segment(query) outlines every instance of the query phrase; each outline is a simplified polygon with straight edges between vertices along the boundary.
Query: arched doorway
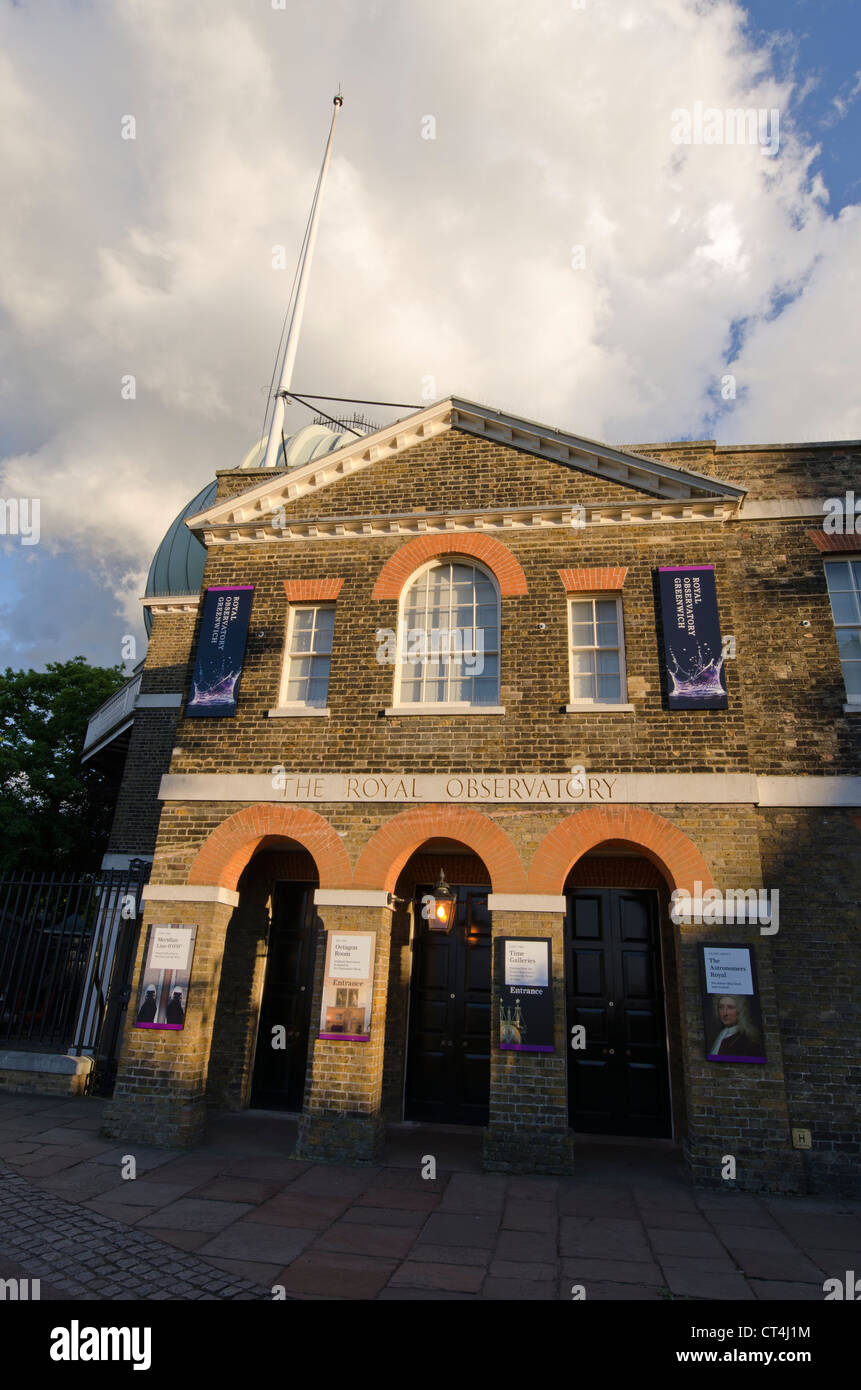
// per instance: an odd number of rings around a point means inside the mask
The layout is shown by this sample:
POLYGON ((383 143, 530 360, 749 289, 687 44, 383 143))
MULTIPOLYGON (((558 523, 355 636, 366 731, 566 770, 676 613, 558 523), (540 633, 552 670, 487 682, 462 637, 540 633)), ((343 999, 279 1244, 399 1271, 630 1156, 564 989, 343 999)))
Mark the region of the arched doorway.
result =
POLYGON ((483 1125, 488 1121, 490 1089, 490 1024, 492 957, 491 917, 487 906, 492 882, 483 860, 460 841, 438 837, 427 840, 410 857, 399 875, 395 894, 405 908, 394 920, 392 960, 397 977, 389 981, 388 1068, 384 1080, 391 1118, 450 1124, 483 1125), (457 898, 450 932, 433 931, 422 909, 424 896, 433 892, 441 868, 457 898))
POLYGON ((576 1132, 666 1138, 678 1133, 680 1116, 673 1111, 682 1094, 680 1063, 681 1055, 675 961, 668 909, 669 891, 661 872, 629 843, 606 841, 576 861, 566 878, 565 970, 568 1029, 573 1041, 568 1056, 569 1124, 576 1132), (677 1085, 673 1085, 671 1058, 676 1064, 677 1085))
POLYGON ((320 881, 314 858, 301 844, 286 837, 268 836, 261 840, 238 880, 239 903, 228 926, 213 1033, 207 1093, 210 1102, 227 1109, 256 1108, 302 1111, 305 1086, 318 929, 313 895, 320 881))

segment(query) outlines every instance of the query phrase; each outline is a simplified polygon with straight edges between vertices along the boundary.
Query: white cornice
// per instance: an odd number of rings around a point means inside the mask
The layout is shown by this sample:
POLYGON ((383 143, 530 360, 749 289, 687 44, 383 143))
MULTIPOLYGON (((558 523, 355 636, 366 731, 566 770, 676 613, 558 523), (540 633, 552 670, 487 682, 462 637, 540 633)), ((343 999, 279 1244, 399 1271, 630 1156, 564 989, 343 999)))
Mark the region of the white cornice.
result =
POLYGON ((225 499, 185 521, 191 530, 214 536, 227 530, 227 538, 244 539, 262 531, 269 539, 271 513, 344 478, 453 429, 511 447, 609 481, 649 494, 662 503, 720 501, 733 510, 745 496, 745 489, 680 468, 499 412, 452 396, 370 435, 353 440, 338 450, 293 470, 278 472, 237 495, 225 499))
POLYGON ((208 547, 226 544, 302 540, 351 539, 448 534, 481 531, 506 533, 551 529, 574 530, 578 535, 587 525, 617 526, 699 521, 724 522, 736 518, 735 506, 724 499, 689 499, 681 501, 627 501, 582 504, 587 521, 581 524, 578 512, 571 503, 423 513, 291 518, 283 527, 262 526, 261 521, 205 527, 202 537, 208 547))
POLYGON ((775 520, 814 517, 821 520, 825 514, 825 498, 793 498, 791 499, 774 499, 755 501, 745 500, 738 514, 738 520, 775 520))
POLYGON ((156 596, 142 597, 140 601, 145 608, 155 609, 174 613, 181 612, 193 612, 197 610, 200 600, 200 593, 192 594, 165 596, 156 596))

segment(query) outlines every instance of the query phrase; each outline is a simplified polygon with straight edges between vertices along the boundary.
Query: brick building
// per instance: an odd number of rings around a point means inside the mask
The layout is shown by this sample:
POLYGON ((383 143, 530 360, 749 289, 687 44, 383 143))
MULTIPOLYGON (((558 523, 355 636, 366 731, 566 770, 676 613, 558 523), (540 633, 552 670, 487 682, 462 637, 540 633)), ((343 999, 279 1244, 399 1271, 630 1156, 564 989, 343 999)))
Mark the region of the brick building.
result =
POLYGON ((185 708, 204 618, 196 581, 170 580, 145 600, 153 620, 108 859, 153 858, 144 924, 193 924, 196 938, 181 1030, 141 1028, 137 1011, 148 932, 142 931, 119 1072, 106 1130, 124 1140, 191 1145, 202 1135, 207 1107, 280 1106, 301 1111, 298 1153, 327 1160, 378 1157, 387 1124, 408 1119, 481 1125, 488 1170, 574 1174, 577 1132, 675 1138, 696 1182, 718 1185, 733 1169, 738 1187, 804 1192, 857 1191, 857 948, 861 893, 861 539, 823 527, 825 499, 844 499, 857 482, 861 443, 723 447, 704 441, 615 449, 451 397, 369 435, 320 435, 307 460, 223 471, 188 521, 205 559, 202 591, 254 586, 241 677, 231 717, 190 717, 185 708), (658 574, 669 567, 713 567, 726 707, 673 708, 658 574), (551 1030, 518 1028, 505 986, 502 941, 550 941, 551 1030), (729 947, 751 962, 758 1014, 708 1014, 753 1002, 709 992, 703 947, 729 947), (366 996, 326 975, 327 943, 356 934, 374 947, 366 996), (710 894, 770 895, 769 918, 716 921, 696 905, 710 894), (425 914, 441 869, 454 896, 450 931, 435 931, 425 914), (461 648, 406 647, 403 634, 460 633, 461 648), (733 1040, 758 1027, 755 1060, 732 1057, 733 1040))

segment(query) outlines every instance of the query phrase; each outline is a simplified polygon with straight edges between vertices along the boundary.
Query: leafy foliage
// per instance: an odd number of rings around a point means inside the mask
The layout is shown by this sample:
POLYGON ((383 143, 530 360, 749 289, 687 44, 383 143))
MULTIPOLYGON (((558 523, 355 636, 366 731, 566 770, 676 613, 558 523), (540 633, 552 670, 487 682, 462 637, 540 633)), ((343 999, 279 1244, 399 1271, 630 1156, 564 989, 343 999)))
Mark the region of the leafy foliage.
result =
POLYGON ((92 667, 80 655, 66 662, 50 663, 44 671, 14 671, 8 667, 0 679, 0 871, 81 871, 98 868, 107 842, 116 790, 115 778, 98 767, 80 761, 88 720, 101 703, 117 690, 126 680, 120 667, 92 667))

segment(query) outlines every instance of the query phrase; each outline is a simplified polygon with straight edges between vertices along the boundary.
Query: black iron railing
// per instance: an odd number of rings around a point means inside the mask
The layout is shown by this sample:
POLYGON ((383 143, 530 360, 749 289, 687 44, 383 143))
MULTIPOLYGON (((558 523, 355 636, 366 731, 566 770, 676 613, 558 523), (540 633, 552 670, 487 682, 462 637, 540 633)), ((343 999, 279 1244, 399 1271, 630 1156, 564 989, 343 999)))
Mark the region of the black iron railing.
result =
POLYGON ((96 1075, 112 1074, 139 928, 142 890, 150 867, 137 862, 131 868, 64 878, 32 874, 19 874, 0 880, 0 1045, 19 1050, 69 1051, 96 1057, 96 1075))

